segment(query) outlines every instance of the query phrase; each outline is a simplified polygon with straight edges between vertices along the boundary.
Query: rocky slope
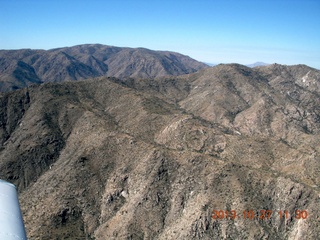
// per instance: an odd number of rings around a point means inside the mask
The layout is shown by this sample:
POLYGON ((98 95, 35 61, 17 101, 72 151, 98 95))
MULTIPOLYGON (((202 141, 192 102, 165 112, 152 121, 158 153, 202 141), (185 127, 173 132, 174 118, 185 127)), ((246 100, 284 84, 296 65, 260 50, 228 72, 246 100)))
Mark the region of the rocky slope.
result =
POLYGON ((320 164, 319 145, 320 114, 319 103, 320 72, 303 65, 293 66, 271 65, 252 69, 244 66, 234 65, 220 65, 183 76, 162 78, 150 80, 134 78, 123 79, 102 77, 84 81, 44 84, 0 95, 0 144, 0 178, 12 182, 19 187, 21 205, 29 239, 316 239, 320 234, 320 164), (214 210, 228 212, 228 218, 216 219, 214 210), (251 215, 250 209, 257 215, 254 219, 251 215), (271 210, 272 214, 268 217, 266 210, 271 210), (235 212, 237 217, 232 219, 235 212))
POLYGON ((97 44, 88 44, 49 50, 33 50, 29 49, 15 50, 0 50, 0 91, 7 91, 25 87, 43 82, 58 82, 70 80, 78 80, 101 76, 126 77, 152 78, 171 75, 179 75, 193 72, 208 66, 186 56, 175 52, 157 51, 141 48, 125 48, 115 47, 97 44))

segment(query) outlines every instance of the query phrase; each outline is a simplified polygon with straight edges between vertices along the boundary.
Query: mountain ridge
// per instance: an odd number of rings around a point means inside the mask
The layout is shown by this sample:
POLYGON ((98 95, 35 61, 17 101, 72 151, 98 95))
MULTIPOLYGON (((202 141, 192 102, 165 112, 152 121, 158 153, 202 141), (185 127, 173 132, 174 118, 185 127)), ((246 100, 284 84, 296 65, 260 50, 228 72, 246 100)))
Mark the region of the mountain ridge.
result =
POLYGON ((204 239, 315 239, 319 236, 320 156, 319 150, 320 108, 320 71, 302 65, 292 66, 274 65, 252 68, 237 64, 222 64, 185 75, 163 77, 152 79, 101 77, 85 80, 54 83, 50 82, 6 93, 0 93, 0 178, 12 182, 18 187, 21 205, 28 235, 30 239, 204 239), (214 218, 214 210, 224 212, 233 210, 237 212, 237 220, 214 218), (258 218, 243 219, 243 213, 252 209, 258 218), (304 219, 295 218, 296 211, 306 211, 309 215, 304 219), (272 211, 271 218, 259 218, 262 210, 272 211), (279 218, 279 210, 288 211, 290 217, 279 218))
POLYGON ((86 44, 71 47, 67 47, 44 50, 20 49, 22 50, 0 50, 0 91, 5 91, 12 90, 28 86, 33 83, 48 82, 57 82, 69 80, 77 80, 91 78, 100 76, 125 77, 153 78, 171 75, 179 75, 194 72, 202 68, 208 67, 203 63, 199 62, 187 56, 175 52, 165 51, 157 51, 141 48, 116 47, 98 44, 86 44), (19 68, 14 62, 22 62, 25 66, 24 72, 28 72, 29 78, 15 75, 14 72, 19 68))

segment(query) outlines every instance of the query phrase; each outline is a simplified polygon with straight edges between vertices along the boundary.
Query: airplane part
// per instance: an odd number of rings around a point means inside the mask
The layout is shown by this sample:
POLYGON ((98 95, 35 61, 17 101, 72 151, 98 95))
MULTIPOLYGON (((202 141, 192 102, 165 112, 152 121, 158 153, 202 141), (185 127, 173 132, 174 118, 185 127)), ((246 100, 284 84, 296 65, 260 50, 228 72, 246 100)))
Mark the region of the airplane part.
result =
POLYGON ((12 184, 2 180, 0 180, 0 240, 27 240, 25 229, 19 203, 16 187, 12 184))

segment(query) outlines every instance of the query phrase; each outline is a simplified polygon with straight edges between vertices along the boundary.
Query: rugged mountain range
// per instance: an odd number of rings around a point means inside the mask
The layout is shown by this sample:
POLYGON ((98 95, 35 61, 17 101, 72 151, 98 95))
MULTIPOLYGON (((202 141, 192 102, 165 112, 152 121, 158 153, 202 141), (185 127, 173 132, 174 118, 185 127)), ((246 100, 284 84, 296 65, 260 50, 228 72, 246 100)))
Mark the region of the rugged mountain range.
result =
POLYGON ((102 77, 84 81, 42 84, 0 95, 0 178, 18 185, 21 205, 29 239, 297 239, 317 239, 320 234, 320 136, 320 72, 304 65, 286 66, 276 64, 254 68, 231 64, 207 68, 191 74, 151 79, 102 77))
POLYGON ((0 50, 0 91, 7 91, 45 82, 59 82, 71 80, 78 80, 101 76, 126 77, 152 78, 170 75, 179 75, 194 72, 202 68, 208 67, 205 64, 178 53, 166 51, 155 51, 143 48, 124 48, 95 44, 88 44, 69 47, 47 50, 33 50, 29 49, 15 50, 0 50))

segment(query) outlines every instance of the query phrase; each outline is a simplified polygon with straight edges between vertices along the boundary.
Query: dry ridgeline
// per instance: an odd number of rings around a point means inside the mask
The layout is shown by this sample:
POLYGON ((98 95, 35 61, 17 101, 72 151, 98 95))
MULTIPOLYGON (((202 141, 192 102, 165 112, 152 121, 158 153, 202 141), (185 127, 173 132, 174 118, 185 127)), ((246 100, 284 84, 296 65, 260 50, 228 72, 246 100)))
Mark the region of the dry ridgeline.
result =
POLYGON ((131 77, 146 78, 153 78, 165 76, 172 76, 190 73, 201 69, 208 66, 205 64, 197 61, 187 56, 178 53, 166 51, 154 51, 143 48, 124 48, 95 44, 87 44, 69 47, 47 50, 34 50, 30 49, 14 50, 0 50, 0 91, 4 91, 13 90, 45 82, 53 82, 72 81, 104 76, 123 78, 131 77))
MULTIPOLYGON (((143 72, 147 65, 152 76, 124 75, 111 76, 115 66, 124 67, 118 60, 111 61, 108 55, 91 49, 91 55, 66 51, 57 53, 68 60, 82 62, 82 70, 86 72, 87 61, 106 69, 90 79, 78 81, 64 81, 60 83, 47 83, 0 94, 0 123, 0 178, 15 183, 19 190, 21 206, 28 235, 30 239, 234 239, 316 239, 320 236, 320 147, 320 71, 303 65, 285 66, 276 64, 251 68, 236 64, 220 65, 206 69, 199 63, 199 69, 188 70, 186 75, 161 77, 170 74, 170 63, 154 64, 151 56, 136 58, 133 62, 143 72)), ((42 61, 35 57, 28 60, 16 60, 21 69, 27 63, 29 71, 17 71, 32 82, 58 81, 43 78, 48 72, 64 71, 57 60, 51 61, 53 69, 36 68, 42 61)), ((10 73, 7 66, 7 76, 13 77, 2 85, 10 88, 19 76, 10 73)), ((14 63, 5 63, 15 69, 14 63)))

